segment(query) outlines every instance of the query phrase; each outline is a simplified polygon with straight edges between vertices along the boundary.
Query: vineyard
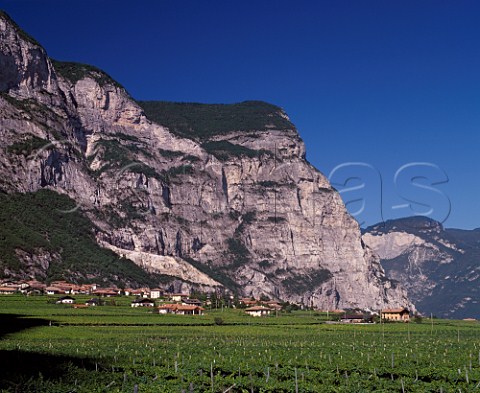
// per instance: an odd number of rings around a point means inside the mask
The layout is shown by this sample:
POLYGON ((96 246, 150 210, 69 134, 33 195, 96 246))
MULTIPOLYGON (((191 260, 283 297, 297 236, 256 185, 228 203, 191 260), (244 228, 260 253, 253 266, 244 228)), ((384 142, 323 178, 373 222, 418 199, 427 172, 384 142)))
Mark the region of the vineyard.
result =
POLYGON ((48 303, 46 297, 1 296, 0 301, 0 353, 3 365, 0 370, 0 392, 256 392, 467 392, 480 390, 480 331, 477 322, 470 322, 423 319, 422 323, 396 324, 345 325, 325 323, 326 316, 315 312, 292 312, 264 318, 255 318, 244 315, 242 310, 210 310, 203 316, 173 316, 154 314, 151 309, 132 309, 127 300, 117 300, 115 305, 79 309, 48 303))

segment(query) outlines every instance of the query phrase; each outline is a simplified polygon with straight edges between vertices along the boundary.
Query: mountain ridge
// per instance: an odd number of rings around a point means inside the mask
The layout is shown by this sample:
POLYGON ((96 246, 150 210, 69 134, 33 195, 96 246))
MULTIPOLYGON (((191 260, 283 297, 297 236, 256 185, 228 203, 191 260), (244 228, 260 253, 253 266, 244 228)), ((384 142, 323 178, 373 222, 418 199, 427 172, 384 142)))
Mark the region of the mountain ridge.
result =
POLYGON ((201 104, 184 117, 197 119, 176 133, 171 131, 167 124, 158 124, 150 120, 141 106, 131 98, 125 89, 102 71, 90 66, 51 62, 43 48, 19 35, 17 29, 0 16, 0 118, 1 136, 0 173, 3 179, 0 188, 7 193, 35 193, 45 188, 69 196, 77 204, 76 208, 95 224, 95 238, 98 244, 115 252, 120 257, 126 256, 148 272, 163 275, 172 274, 172 286, 178 291, 196 289, 238 291, 241 295, 266 296, 327 309, 346 307, 375 308, 411 305, 403 290, 396 282, 386 279, 378 259, 361 241, 358 224, 348 213, 339 195, 331 186, 325 176, 305 160, 305 146, 296 129, 282 110, 271 104, 252 102, 221 106, 201 104), (187 131, 199 122, 198 109, 217 112, 218 121, 206 118, 201 139, 187 131), (232 107, 238 127, 224 126, 231 123, 232 107), (238 115, 238 107, 249 115, 238 115))
POLYGON ((440 317, 457 318, 480 317, 480 310, 477 285, 480 278, 480 269, 478 262, 480 255, 480 230, 465 230, 450 228, 444 228, 441 223, 426 217, 409 217, 389 221, 370 226, 363 231, 362 240, 381 257, 381 262, 389 278, 397 280, 404 286, 420 312, 428 314, 432 313, 440 317))

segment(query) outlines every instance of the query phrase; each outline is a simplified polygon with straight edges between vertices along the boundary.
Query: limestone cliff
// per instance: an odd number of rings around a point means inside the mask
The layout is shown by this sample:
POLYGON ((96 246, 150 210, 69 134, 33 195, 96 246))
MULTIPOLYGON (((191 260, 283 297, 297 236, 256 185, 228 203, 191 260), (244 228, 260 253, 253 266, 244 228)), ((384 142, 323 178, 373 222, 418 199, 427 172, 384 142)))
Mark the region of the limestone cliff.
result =
POLYGON ((320 172, 306 161, 304 144, 294 126, 280 108, 261 102, 247 102, 231 105, 180 104, 155 102, 136 103, 122 87, 103 72, 90 66, 52 61, 38 44, 27 36, 4 15, 0 13, 0 126, 2 190, 6 192, 32 192, 45 188, 67 194, 77 202, 77 208, 97 224, 96 236, 98 243, 131 259, 143 267, 179 278, 185 289, 201 285, 205 288, 224 287, 245 295, 264 295, 328 309, 345 307, 376 308, 409 304, 404 291, 396 282, 386 279, 378 258, 363 244, 357 222, 349 215, 339 195, 320 172))

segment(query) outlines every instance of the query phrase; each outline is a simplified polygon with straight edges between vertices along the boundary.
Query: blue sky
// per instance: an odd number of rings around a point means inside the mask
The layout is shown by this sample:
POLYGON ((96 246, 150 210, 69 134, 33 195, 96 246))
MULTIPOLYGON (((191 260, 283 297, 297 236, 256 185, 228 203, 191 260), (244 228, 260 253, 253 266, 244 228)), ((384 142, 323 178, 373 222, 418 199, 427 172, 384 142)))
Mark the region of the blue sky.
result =
POLYGON ((332 180, 342 189, 341 183, 358 190, 342 193, 349 208, 365 226, 385 219, 424 213, 450 227, 471 228, 480 227, 479 129, 480 125, 480 3, 473 1, 248 1, 153 1, 91 0, 73 1, 51 0, 0 0, 0 6, 44 46, 52 58, 95 64, 123 84, 134 98, 215 103, 230 103, 253 99, 267 101, 283 107, 296 125, 307 146, 307 159, 327 176, 334 171, 332 180))

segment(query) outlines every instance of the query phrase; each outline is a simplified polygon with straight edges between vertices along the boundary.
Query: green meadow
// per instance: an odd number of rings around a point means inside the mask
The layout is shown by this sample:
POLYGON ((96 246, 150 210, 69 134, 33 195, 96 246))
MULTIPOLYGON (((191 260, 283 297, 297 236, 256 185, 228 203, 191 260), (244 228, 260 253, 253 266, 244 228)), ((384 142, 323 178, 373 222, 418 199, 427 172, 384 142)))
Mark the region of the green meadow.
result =
MULTIPOLYGON (((311 311, 298 311, 262 318, 247 317, 242 310, 229 309, 209 310, 202 316, 158 315, 150 309, 130 308, 131 298, 116 298, 114 304, 83 309, 51 303, 46 296, 0 296, 0 354, 2 361, 0 372, 0 392, 247 392, 466 392, 480 390, 480 327, 477 322, 451 321, 424 318, 421 323, 396 323, 361 325, 327 324, 327 315, 311 311)), ((76 296, 78 302, 85 299, 76 296)))

